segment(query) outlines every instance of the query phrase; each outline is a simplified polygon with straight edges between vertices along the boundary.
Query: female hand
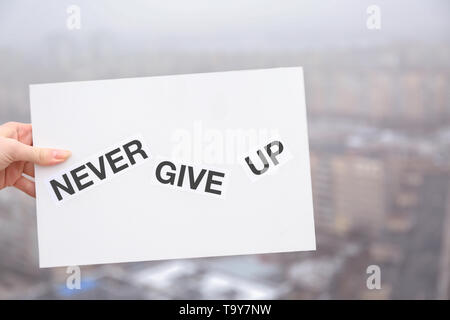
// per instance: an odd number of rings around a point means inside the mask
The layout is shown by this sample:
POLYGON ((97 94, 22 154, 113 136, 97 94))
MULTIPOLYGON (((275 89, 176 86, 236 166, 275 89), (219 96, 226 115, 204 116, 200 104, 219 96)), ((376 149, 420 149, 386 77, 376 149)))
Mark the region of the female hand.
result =
POLYGON ((71 155, 70 151, 64 150, 32 147, 32 128, 31 124, 27 124, 14 122, 9 122, 0 126, 0 190, 8 186, 12 186, 35 198, 35 182, 25 177, 24 174, 34 178, 34 164, 43 165, 52 165, 60 163, 66 160, 71 155))

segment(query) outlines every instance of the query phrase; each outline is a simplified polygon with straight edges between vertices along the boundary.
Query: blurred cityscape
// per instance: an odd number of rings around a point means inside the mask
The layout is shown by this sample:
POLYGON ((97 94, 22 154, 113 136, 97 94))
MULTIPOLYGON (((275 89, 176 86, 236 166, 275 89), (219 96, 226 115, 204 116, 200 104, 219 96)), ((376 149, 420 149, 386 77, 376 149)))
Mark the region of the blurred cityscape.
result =
POLYGON ((38 269, 35 201, 13 189, 0 192, 0 298, 51 299, 274 299, 450 299, 450 43, 401 43, 373 46, 361 46, 289 50, 243 51, 154 51, 147 49, 131 52, 115 51, 114 38, 109 32, 84 37, 75 34, 53 33, 32 56, 13 49, 0 46, 0 123, 15 121, 29 122, 28 84, 32 83, 70 81, 289 66, 304 66, 317 242, 317 251, 119 264, 81 267, 82 277, 81 290, 71 290, 66 287, 66 268, 38 269), (366 285, 368 265, 378 265, 381 269, 381 290, 369 290, 366 285))

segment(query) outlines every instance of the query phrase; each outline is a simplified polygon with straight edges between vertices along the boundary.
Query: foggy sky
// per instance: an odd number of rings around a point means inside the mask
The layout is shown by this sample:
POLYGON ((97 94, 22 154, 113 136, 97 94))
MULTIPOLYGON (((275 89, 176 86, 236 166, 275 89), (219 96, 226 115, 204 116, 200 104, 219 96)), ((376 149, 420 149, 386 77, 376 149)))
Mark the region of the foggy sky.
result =
POLYGON ((428 41, 441 42, 450 40, 450 1, 446 0, 320 0, 295 1, 291 0, 276 1, 272 0, 231 0, 223 1, 201 0, 173 0, 169 1, 139 0, 116 1, 108 0, 62 0, 0 0, 0 48, 25 49, 39 50, 45 40, 52 35, 78 32, 78 37, 88 37, 93 34, 104 33, 114 38, 128 48, 133 47, 140 48, 221 49, 236 50, 250 48, 279 49, 298 48, 318 46, 342 46, 359 44, 366 45, 383 43, 393 41, 428 41), (380 5, 382 12, 382 27, 380 31, 371 31, 366 28, 366 8, 372 4, 380 5), (66 9, 71 3, 81 7, 82 21, 82 29, 78 31, 68 31, 66 27, 66 9))

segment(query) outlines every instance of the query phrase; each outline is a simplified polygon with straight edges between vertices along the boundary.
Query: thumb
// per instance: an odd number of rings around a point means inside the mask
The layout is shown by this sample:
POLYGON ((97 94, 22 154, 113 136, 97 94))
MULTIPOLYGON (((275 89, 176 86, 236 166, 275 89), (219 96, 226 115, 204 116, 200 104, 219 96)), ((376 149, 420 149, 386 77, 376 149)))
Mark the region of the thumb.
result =
POLYGON ((12 139, 7 139, 10 140, 9 145, 9 151, 11 158, 15 161, 26 161, 31 162, 38 165, 43 165, 43 166, 56 164, 60 163, 64 161, 71 155, 71 151, 64 150, 44 148, 40 148, 27 145, 20 142, 12 139))

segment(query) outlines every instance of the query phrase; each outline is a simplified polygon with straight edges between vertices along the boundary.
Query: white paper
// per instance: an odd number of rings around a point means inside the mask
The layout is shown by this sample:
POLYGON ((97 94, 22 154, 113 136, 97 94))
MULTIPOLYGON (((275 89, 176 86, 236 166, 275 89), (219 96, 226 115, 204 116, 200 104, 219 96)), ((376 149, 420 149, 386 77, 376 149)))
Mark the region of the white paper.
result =
MULTIPOLYGON (((35 173, 40 267, 49 267, 214 256, 315 250, 315 240, 303 76, 302 68, 297 67, 108 80, 30 85, 30 95, 34 146, 70 149, 73 155, 65 163, 50 167, 37 166, 35 173), (172 161, 178 172, 173 185, 162 183, 156 178, 157 167, 164 161, 172 161), (268 171, 254 177, 244 160, 246 153, 257 168, 256 150, 261 150, 267 161, 268 171), (64 183, 64 172, 74 190, 73 195, 60 189, 60 202, 49 181, 64 183), (90 185, 79 192, 70 171, 88 162, 90 167, 84 166, 74 174, 78 176, 86 174, 80 181, 90 185), (133 139, 141 140, 143 152, 127 158, 126 147, 130 153, 139 145, 122 146, 133 139), (196 191, 190 188, 188 171, 194 179, 200 177, 196 191), (108 161, 121 157, 113 166, 126 168, 115 174, 108 161), (182 164, 185 169, 184 179, 178 180, 182 164), (106 157, 106 152, 120 148, 106 157)), ((160 166, 160 179, 169 181, 172 173, 169 166, 160 166)))

